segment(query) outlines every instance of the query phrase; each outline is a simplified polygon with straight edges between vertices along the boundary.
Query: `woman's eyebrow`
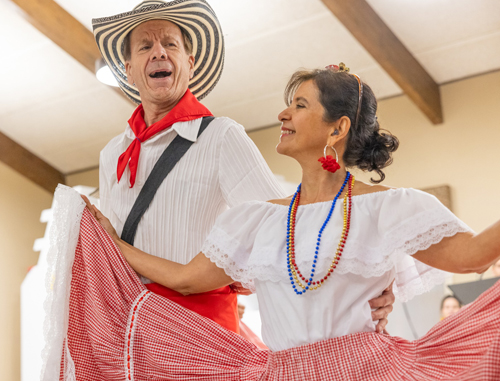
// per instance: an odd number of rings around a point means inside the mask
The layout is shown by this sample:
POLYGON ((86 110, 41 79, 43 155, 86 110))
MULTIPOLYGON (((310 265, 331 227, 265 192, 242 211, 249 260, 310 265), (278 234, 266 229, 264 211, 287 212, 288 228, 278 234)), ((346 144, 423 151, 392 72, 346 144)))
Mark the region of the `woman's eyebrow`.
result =
POLYGON ((297 101, 295 102, 302 101, 308 104, 307 100, 305 98, 301 97, 297 97, 295 100, 297 101))

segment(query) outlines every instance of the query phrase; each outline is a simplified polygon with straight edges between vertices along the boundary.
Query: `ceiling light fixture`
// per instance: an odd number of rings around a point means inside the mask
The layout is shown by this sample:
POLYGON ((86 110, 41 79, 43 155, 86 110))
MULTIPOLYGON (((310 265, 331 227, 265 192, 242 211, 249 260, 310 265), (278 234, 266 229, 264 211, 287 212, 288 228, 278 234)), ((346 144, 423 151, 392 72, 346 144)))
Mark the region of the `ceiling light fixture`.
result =
POLYGON ((102 58, 96 60, 95 67, 95 71, 97 79, 101 82, 109 86, 118 87, 119 87, 118 83, 116 79, 112 73, 110 69, 102 58))

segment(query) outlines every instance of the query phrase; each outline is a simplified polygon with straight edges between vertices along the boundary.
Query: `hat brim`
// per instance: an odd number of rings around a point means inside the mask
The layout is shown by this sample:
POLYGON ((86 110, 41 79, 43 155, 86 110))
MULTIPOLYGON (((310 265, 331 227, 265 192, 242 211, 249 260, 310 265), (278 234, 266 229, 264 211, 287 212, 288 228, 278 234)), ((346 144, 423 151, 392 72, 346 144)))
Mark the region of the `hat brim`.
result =
POLYGON ((203 0, 177 0, 172 2, 154 1, 146 1, 142 3, 133 11, 112 16, 92 20, 94 35, 99 49, 105 61, 110 68, 120 87, 129 98, 136 103, 141 103, 140 94, 136 87, 128 83, 125 68, 125 60, 122 50, 122 44, 127 34, 140 24, 147 21, 160 19, 172 22, 185 30, 192 41, 194 59, 194 74, 189 83, 189 88, 195 97, 200 100, 213 90, 220 78, 224 64, 224 41, 222 31, 218 20, 212 8, 203 0))

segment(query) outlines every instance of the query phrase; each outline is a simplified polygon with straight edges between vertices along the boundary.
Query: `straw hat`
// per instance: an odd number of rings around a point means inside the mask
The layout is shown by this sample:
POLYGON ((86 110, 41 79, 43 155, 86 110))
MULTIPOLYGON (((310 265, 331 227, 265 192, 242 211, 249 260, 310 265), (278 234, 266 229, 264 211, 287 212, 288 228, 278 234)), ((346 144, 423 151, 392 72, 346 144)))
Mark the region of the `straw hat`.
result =
POLYGON ((178 0, 169 2, 158 0, 149 0, 141 3, 130 12, 92 20, 94 34, 99 49, 104 59, 116 78, 121 88, 130 99, 137 103, 141 102, 140 96, 136 87, 128 83, 125 68, 125 60, 122 47, 124 39, 135 27, 144 22, 157 19, 166 20, 174 23, 186 31, 192 42, 195 61, 193 78, 189 81, 189 87, 192 93, 199 99, 204 98, 216 85, 221 75, 224 63, 224 41, 220 24, 213 10, 205 0, 178 0))

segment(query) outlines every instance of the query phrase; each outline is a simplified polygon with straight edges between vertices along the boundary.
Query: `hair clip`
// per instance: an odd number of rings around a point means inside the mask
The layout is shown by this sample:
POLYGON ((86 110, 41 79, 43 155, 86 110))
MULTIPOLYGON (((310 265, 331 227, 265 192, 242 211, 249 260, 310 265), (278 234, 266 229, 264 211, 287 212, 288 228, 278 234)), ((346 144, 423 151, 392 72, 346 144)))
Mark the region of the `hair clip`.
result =
POLYGON ((339 65, 329 65, 324 68, 336 72, 349 72, 350 70, 348 67, 347 68, 343 62, 340 62, 339 65))

